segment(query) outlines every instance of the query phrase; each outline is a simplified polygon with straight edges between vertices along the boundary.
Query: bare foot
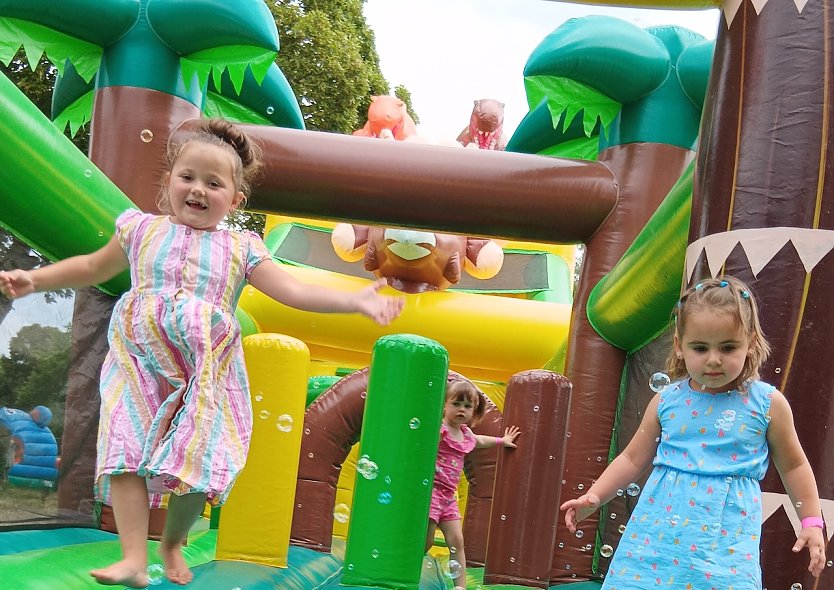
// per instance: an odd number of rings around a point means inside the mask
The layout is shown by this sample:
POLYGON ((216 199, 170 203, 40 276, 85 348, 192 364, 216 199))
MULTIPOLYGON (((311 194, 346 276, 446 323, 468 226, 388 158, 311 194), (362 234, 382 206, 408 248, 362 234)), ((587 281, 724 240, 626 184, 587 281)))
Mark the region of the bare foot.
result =
POLYGON ((193 578, 193 574, 186 563, 181 551, 181 546, 179 543, 172 547, 168 547, 162 542, 157 550, 163 563, 165 574, 168 580, 175 584, 182 585, 188 584, 193 578))
POLYGON ((98 583, 104 585, 121 585, 133 588, 144 588, 148 586, 148 580, 145 569, 137 566, 133 563, 122 560, 102 569, 91 570, 90 575, 95 578, 98 583))

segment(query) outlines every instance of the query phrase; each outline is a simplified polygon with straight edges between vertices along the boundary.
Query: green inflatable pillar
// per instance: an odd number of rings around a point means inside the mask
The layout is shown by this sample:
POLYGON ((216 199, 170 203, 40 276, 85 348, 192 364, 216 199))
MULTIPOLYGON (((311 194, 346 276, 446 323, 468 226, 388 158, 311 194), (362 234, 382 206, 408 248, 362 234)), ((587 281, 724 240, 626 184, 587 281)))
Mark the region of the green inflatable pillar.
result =
POLYGON ((409 334, 384 336, 378 340, 373 350, 360 445, 352 512, 348 533, 342 584, 349 586, 364 586, 416 590, 419 585, 436 459, 448 368, 448 352, 435 341, 409 334))

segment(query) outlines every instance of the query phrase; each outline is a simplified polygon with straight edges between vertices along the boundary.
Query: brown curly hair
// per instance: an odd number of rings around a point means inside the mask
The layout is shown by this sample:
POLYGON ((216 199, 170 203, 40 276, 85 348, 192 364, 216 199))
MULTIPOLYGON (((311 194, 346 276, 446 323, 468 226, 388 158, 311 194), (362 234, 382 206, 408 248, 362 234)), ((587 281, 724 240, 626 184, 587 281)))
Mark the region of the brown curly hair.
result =
POLYGON ((483 417, 486 409, 486 403, 483 394, 474 384, 467 380, 461 379, 458 379, 448 382, 446 390, 446 402, 467 401, 473 404, 473 414, 468 426, 471 428, 478 424, 483 417))
MULTIPOLYGON (((674 328, 674 336, 679 343, 685 331, 688 320, 692 313, 706 309, 733 316, 748 338, 749 350, 741 373, 732 385, 736 388, 743 390, 745 382, 759 378, 759 369, 770 354, 770 347, 764 335, 760 324, 758 308, 751 289, 743 282, 730 275, 717 278, 705 280, 686 290, 673 310, 671 322, 674 328)), ((687 371, 683 359, 678 357, 673 347, 667 359, 666 366, 670 379, 677 379, 687 376, 687 371)))
MULTIPOLYGON (((166 169, 169 173, 187 145, 197 142, 216 146, 228 151, 233 157, 233 177, 236 189, 244 194, 244 205, 250 194, 252 182, 261 168, 261 149, 236 125, 223 119, 215 118, 201 120, 197 129, 192 133, 180 140, 169 143, 165 156, 166 169)), ((168 200, 167 188, 164 184, 157 198, 157 206, 162 213, 170 213, 170 208, 168 200)))

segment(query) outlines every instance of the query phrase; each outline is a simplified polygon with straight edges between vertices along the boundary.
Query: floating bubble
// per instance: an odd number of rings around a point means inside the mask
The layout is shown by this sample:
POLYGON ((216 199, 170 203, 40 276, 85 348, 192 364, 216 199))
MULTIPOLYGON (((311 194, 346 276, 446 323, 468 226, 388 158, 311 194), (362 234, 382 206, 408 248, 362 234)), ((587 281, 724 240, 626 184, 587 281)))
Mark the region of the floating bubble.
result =
POLYGON ((618 497, 622 497, 624 494, 625 493, 623 489, 618 489, 616 493, 616 494, 618 497))
POLYGON ((421 423, 419 419, 420 418, 414 417, 409 421, 409 427, 413 430, 415 430, 419 428, 421 424, 421 423))
POLYGON ((375 559, 379 557, 380 553, 378 549, 373 549, 371 553, 371 556, 375 559))
POLYGON ((309 452, 308 454, 308 458, 312 459, 314 458, 314 454, 313 452, 309 452))
POLYGON ((639 485, 636 483, 632 483, 628 485, 626 489, 626 493, 630 496, 634 497, 640 494, 641 489, 639 485))
POLYGON ((501 520, 504 521, 506 520, 506 515, 504 514, 503 513, 500 517, 501 520))
POLYGON ((615 512, 614 514, 613 511, 610 515, 610 519, 615 520, 616 520, 617 516, 615 512))
POLYGON ((392 496, 391 493, 387 492, 383 492, 379 494, 378 499, 379 503, 386 505, 390 504, 392 500, 392 496))
POLYGON ((668 387, 671 382, 671 380, 668 375, 662 372, 656 372, 650 377, 649 384, 650 389, 655 392, 659 392, 668 387))
POLYGON ((256 402, 260 402, 263 400, 263 396, 259 394, 254 397, 254 398, 256 402))
POLYGON ((148 584, 154 586, 158 585, 162 583, 164 579, 164 568, 161 564, 156 563, 148 565, 146 574, 148 579, 148 584))
POLYGON ((264 420, 270 417, 270 413, 268 410, 264 409, 259 412, 259 417, 264 420))
POLYGON ((341 503, 335 506, 333 515, 335 520, 340 523, 344 524, 349 521, 350 515, 350 509, 345 503, 341 503))
POLYGON ((449 571, 447 574, 448 578, 452 579, 452 580, 456 579, 460 577, 462 572, 462 566, 458 561, 454 560, 450 560, 449 565, 449 571))
POLYGON ((538 405, 534 405, 533 407, 533 411, 536 412, 540 411, 538 410, 540 409, 538 405))
POLYGON ((795 506, 797 509, 801 508, 802 504, 802 502, 801 501, 797 501, 795 504, 795 506))
POLYGON ((390 476, 386 476, 384 479, 385 483, 389 485, 392 483, 392 480, 390 476))
POLYGON ((354 565, 353 563, 349 563, 347 567, 348 570, 353 570, 355 566, 354 565))
POLYGON ((584 484, 580 483, 578 484, 577 485, 577 490, 584 490, 584 484))
POLYGON ((104 232, 103 231, 99 231, 98 233, 98 237, 102 237, 104 236, 104 232))
POLYGON ((610 558, 613 554, 614 552, 612 546, 606 544, 601 547, 600 552, 601 556, 605 558, 610 558))
POLYGON ((510 562, 513 563, 515 563, 515 557, 510 556, 512 557, 510 557, 510 562))
POLYGON ((680 520, 680 516, 676 515, 674 515, 670 517, 669 521, 672 526, 676 526, 680 520))
POLYGON ((85 169, 83 173, 83 174, 86 178, 90 178, 92 175, 92 170, 88 169, 85 169))
POLYGON ((371 460, 367 455, 363 455, 357 463, 356 469, 365 479, 372 480, 378 476, 379 468, 377 464, 371 460))
POLYGON ((800 583, 794 583, 790 586, 790 590, 802 590, 803 588, 802 584, 800 583))
POLYGON ((834 566, 834 561, 829 560, 826 564, 827 567, 831 567, 834 566))
POLYGON ((269 105, 266 109, 266 113, 269 115, 273 114, 274 112, 274 107, 270 106, 269 105))
POLYGON ((153 132, 151 130, 147 129, 143 129, 140 133, 140 137, 141 141, 145 143, 149 143, 153 140, 154 136, 153 132))
POLYGON ((294 422, 292 416, 288 414, 283 414, 278 417, 276 425, 279 431, 284 432, 289 432, 292 430, 294 422))
POLYGON ((429 484, 429 480, 428 479, 424 479, 422 483, 423 483, 424 486, 427 486, 429 484))
POLYGON ((621 534, 625 532, 626 528, 626 526, 621 524, 618 528, 618 532, 621 534))
POLYGON ((582 538, 584 535, 584 531, 580 530, 577 530, 575 534, 576 538, 582 538))
POLYGON ((564 548, 564 543, 562 542, 560 542, 558 546, 560 547, 558 548, 564 548))

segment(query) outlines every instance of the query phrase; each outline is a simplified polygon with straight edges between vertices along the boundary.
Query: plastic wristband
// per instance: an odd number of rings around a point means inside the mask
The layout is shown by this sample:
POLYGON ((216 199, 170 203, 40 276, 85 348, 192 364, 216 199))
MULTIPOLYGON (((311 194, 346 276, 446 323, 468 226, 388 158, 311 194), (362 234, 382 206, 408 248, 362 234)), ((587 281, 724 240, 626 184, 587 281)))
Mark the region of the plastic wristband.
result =
POLYGON ((495 442, 496 446, 502 446, 503 444, 503 437, 495 437, 495 442))
POLYGON ((808 517, 801 519, 801 528, 811 528, 811 527, 823 529, 825 524, 823 519, 819 517, 808 517))

